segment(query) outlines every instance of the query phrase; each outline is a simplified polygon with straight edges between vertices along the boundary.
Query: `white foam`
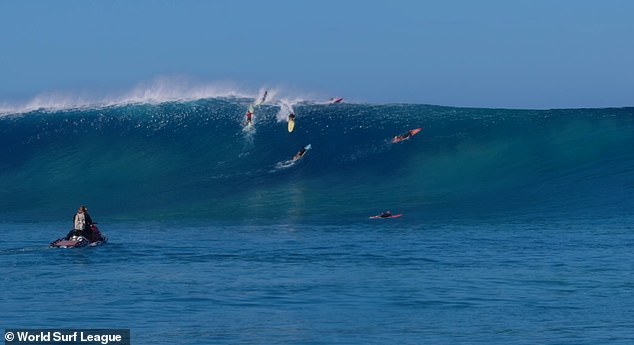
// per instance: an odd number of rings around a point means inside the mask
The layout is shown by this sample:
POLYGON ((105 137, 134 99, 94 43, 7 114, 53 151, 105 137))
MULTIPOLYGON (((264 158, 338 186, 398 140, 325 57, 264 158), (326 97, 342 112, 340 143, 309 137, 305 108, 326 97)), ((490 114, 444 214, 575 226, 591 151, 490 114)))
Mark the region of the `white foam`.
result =
POLYGON ((127 91, 106 93, 100 92, 49 92, 40 94, 25 102, 16 104, 0 103, 0 115, 22 114, 38 110, 53 111, 88 108, 96 108, 134 104, 158 104, 167 102, 188 101, 213 98, 251 98, 255 99, 263 94, 264 90, 268 90, 268 95, 265 103, 274 103, 275 97, 281 92, 273 88, 256 88, 242 86, 231 82, 217 82, 207 83, 195 82, 183 77, 159 77, 148 83, 141 83, 127 91))
POLYGON ((276 119, 278 123, 279 122, 288 121, 288 115, 295 112, 294 111, 293 106, 299 102, 298 100, 297 100, 280 99, 277 103, 280 107, 280 109, 276 115, 276 119))

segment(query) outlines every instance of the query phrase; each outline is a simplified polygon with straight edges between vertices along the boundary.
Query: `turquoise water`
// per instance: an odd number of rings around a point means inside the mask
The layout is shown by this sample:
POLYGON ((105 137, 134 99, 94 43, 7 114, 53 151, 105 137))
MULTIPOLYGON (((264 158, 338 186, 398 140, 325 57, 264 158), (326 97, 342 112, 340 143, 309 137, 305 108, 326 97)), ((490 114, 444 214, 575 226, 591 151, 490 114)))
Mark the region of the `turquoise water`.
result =
POLYGON ((133 343, 190 344, 632 344, 634 239, 632 211, 634 204, 634 109, 530 110, 472 109, 420 105, 294 104, 297 130, 289 135, 278 104, 265 104, 255 112, 255 131, 243 132, 241 122, 250 99, 206 99, 195 101, 38 111, 0 116, 0 268, 0 326, 7 328, 131 328, 133 343), (77 205, 85 203, 109 241, 107 246, 74 250, 48 249, 47 244, 67 232, 77 205), (391 137, 421 126, 424 131, 404 143, 390 144, 391 137), (286 168, 283 164, 307 143, 313 147, 301 161, 286 168), (367 217, 388 209, 404 216, 394 220, 371 220, 367 217))

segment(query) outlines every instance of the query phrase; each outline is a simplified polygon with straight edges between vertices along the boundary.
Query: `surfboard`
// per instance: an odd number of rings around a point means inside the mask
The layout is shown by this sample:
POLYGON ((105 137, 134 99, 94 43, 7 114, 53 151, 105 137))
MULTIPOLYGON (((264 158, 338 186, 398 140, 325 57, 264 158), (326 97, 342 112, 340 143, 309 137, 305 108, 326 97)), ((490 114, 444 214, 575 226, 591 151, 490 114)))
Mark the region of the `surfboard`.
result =
POLYGON ((396 136, 392 139, 392 143, 398 143, 409 139, 413 136, 419 133, 422 129, 423 128, 417 128, 409 131, 405 134, 400 136, 396 136))
POLYGON ((289 133, 293 132, 295 124, 295 120, 294 119, 290 119, 288 122, 288 131, 289 133))
POLYGON ((343 98, 334 98, 330 100, 330 104, 337 104, 343 102, 343 98))

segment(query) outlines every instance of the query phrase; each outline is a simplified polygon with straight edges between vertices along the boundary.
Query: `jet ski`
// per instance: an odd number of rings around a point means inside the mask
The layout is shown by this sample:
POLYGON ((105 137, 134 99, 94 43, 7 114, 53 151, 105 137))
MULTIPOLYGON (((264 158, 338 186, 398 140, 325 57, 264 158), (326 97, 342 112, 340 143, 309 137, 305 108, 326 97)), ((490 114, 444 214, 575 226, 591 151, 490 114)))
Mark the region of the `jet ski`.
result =
POLYGON ((48 247, 59 248, 71 248, 92 247, 101 246, 107 243, 107 237, 102 234, 95 224, 91 224, 90 230, 79 233, 76 231, 71 231, 68 236, 56 240, 51 243, 48 247))

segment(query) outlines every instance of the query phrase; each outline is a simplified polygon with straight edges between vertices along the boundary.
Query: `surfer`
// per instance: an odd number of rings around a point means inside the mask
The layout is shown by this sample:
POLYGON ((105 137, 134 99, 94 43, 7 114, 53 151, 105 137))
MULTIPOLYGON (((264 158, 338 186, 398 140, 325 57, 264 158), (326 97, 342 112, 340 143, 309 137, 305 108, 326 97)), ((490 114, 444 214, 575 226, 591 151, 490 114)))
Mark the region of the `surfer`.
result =
POLYGON ((368 217, 371 219, 391 219, 398 218, 402 216, 402 214, 392 214, 391 211, 388 210, 377 215, 368 217))
POLYGON ((289 115, 288 116, 288 126, 287 124, 288 131, 289 133, 293 132, 295 125, 295 114, 291 111, 289 115))
POLYGON ((254 111, 254 109, 252 105, 250 105, 248 111, 247 109, 246 118, 246 124, 247 126, 251 124, 252 124, 252 118, 254 111))
POLYGON ((303 156, 306 152, 307 150, 304 148, 302 148, 298 153, 294 155, 293 159, 294 161, 299 159, 303 157, 303 156))
POLYGON ((341 103, 343 100, 343 98, 330 98, 330 102, 328 103, 333 104, 341 103))
POLYGON ((392 143, 398 143, 407 140, 418 133, 423 129, 421 128, 418 128, 407 131, 406 133, 396 136, 392 139, 392 143))
POLYGON ((389 210, 384 212, 378 217, 383 218, 388 218, 393 216, 391 212, 391 210, 390 212, 389 210))
POLYGON ((394 142, 398 142, 409 139, 412 135, 410 131, 407 132, 401 135, 395 136, 393 140, 394 142))
POLYGON ((311 149, 312 146, 309 144, 305 146, 299 151, 299 152, 294 155, 292 160, 295 161, 299 160, 301 158, 306 154, 307 150, 311 149))
POLYGON ((255 102, 255 106, 258 107, 265 102, 268 94, 268 92, 266 89, 265 91, 261 98, 259 99, 255 102))
POLYGON ((92 227, 93 222, 88 212, 87 208, 83 205, 81 205, 73 219, 73 229, 69 233, 66 238, 68 239, 74 236, 81 236, 88 237, 87 231, 92 227))

